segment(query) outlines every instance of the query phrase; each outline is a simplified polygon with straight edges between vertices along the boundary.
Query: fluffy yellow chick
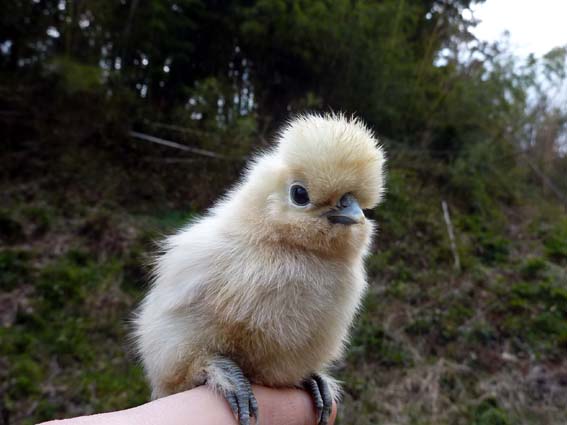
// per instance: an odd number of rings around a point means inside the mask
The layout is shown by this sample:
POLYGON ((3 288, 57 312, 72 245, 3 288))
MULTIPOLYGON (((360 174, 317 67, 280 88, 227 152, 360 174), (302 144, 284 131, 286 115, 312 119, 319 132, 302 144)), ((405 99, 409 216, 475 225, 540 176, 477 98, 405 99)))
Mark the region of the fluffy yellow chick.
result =
POLYGON ((258 418, 258 408, 249 382, 276 387, 302 386, 313 394, 320 424, 327 424, 333 398, 337 396, 338 387, 325 371, 343 352, 351 324, 367 284, 363 262, 373 234, 373 223, 364 217, 362 210, 375 207, 382 197, 384 155, 374 136, 360 120, 338 115, 307 115, 293 120, 281 131, 274 148, 256 157, 251 163, 242 180, 204 216, 165 240, 162 254, 157 258, 153 284, 134 319, 136 344, 155 397, 161 397, 206 383, 225 396, 242 425, 248 425, 252 416, 258 418))

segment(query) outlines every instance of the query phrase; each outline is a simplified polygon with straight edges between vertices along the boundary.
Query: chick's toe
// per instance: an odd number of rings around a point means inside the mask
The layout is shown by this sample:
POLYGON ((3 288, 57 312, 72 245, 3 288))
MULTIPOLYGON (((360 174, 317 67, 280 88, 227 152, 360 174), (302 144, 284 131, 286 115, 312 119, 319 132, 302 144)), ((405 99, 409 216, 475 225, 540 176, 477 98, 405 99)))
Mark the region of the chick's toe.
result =
POLYGON ((317 415, 318 425, 328 425, 329 419, 332 409, 333 398, 330 385, 327 381, 325 377, 316 373, 304 380, 303 383, 304 388, 310 393, 313 398, 317 415))
POLYGON ((253 393, 251 384, 244 374, 239 366, 233 361, 225 357, 217 357, 210 361, 207 373, 207 384, 224 395, 231 409, 238 419, 240 425, 250 425, 251 418, 255 418, 258 424, 258 405, 255 397, 253 393))

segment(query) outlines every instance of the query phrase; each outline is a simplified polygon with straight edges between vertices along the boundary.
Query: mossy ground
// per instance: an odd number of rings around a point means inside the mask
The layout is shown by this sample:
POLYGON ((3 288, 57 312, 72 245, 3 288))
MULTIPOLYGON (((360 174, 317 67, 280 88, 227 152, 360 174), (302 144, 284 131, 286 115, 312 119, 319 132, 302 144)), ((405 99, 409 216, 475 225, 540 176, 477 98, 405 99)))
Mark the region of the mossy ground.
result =
MULTIPOLYGON (((567 416, 567 224, 563 210, 536 193, 521 198, 474 176, 441 182, 450 173, 437 163, 393 158, 389 170, 389 189, 384 204, 372 213, 379 226, 374 251, 367 261, 370 288, 355 325, 349 351, 335 373, 345 382, 339 424, 561 424, 567 416), (441 199, 449 201, 462 267, 456 271, 441 210, 441 199)), ((148 400, 148 388, 128 342, 128 321, 147 285, 147 259, 154 249, 153 240, 185 223, 193 213, 203 210, 236 175, 225 164, 197 163, 189 167, 139 162, 155 149, 134 145, 121 148, 95 149, 84 146, 33 165, 35 171, 21 174, 7 152, 1 163, 12 165, 4 170, 1 183, 2 207, 0 214, 0 390, 3 404, 13 424, 29 424, 42 420, 131 407, 148 400), (216 173, 230 176, 212 181, 206 177, 216 173)))

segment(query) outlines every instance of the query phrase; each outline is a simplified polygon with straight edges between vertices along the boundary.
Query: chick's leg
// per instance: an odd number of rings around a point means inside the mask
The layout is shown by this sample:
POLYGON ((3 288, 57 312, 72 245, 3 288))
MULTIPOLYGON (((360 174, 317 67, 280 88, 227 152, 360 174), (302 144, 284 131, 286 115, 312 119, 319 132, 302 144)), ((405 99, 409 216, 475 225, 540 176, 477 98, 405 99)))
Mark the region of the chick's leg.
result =
POLYGON ((252 390, 251 384, 245 376, 239 366, 233 361, 224 357, 216 357, 210 361, 206 371, 207 375, 207 384, 217 391, 224 395, 232 410, 239 420, 240 425, 250 425, 250 420, 253 416, 258 423, 258 405, 252 390))
POLYGON ((327 425, 332 409, 332 404, 336 393, 337 395, 337 385, 335 381, 322 374, 315 373, 303 381, 303 387, 310 393, 314 400, 319 425, 327 425))

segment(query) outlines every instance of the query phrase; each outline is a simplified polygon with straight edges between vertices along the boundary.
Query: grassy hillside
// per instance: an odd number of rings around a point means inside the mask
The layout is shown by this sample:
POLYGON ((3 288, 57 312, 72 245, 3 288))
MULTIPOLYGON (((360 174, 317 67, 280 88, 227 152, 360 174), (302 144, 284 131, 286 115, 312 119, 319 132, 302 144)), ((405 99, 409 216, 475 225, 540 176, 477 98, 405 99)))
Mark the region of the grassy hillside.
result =
MULTIPOLYGON (((387 145, 390 156, 387 200, 372 213, 380 228, 367 265, 371 283, 345 360, 337 366, 337 374, 345 382, 345 396, 340 411, 340 424, 564 424, 567 402, 567 219, 563 207, 543 195, 541 188, 519 164, 522 158, 474 148, 455 159, 437 158, 387 145), (455 270, 440 201, 449 203, 462 269, 455 270)), ((149 391, 128 344, 128 319, 147 286, 145 265, 157 238, 174 230, 211 203, 237 176, 242 163, 184 157, 185 162, 171 161, 175 151, 118 137, 118 131, 104 123, 92 134, 73 139, 65 133, 77 134, 82 123, 67 114, 54 117, 53 133, 41 133, 32 128, 21 142, 0 149, 0 339, 0 395, 2 415, 9 416, 9 424, 30 424, 45 419, 119 409, 145 402, 149 391)))
POLYGON ((354 328, 349 352, 336 371, 346 387, 339 418, 341 424, 450 425, 565 424, 567 405, 567 208, 556 199, 567 195, 567 104, 562 97, 567 83, 567 46, 556 47, 541 57, 516 58, 508 39, 490 44, 474 38, 475 7, 484 0, 309 0, 265 0, 227 1, 181 0, 11 1, 0 15, 0 424, 30 424, 45 419, 125 408, 148 400, 148 389, 128 342, 128 320, 147 288, 147 260, 154 251, 154 241, 201 213, 237 179, 246 155, 265 146, 288 115, 307 111, 355 113, 383 137, 388 157, 388 192, 383 204, 369 213, 379 225, 368 267, 370 288, 354 328), (216 153, 209 157, 129 138, 132 129, 216 153), (456 267, 442 208, 443 201, 451 214, 460 266, 456 267))

